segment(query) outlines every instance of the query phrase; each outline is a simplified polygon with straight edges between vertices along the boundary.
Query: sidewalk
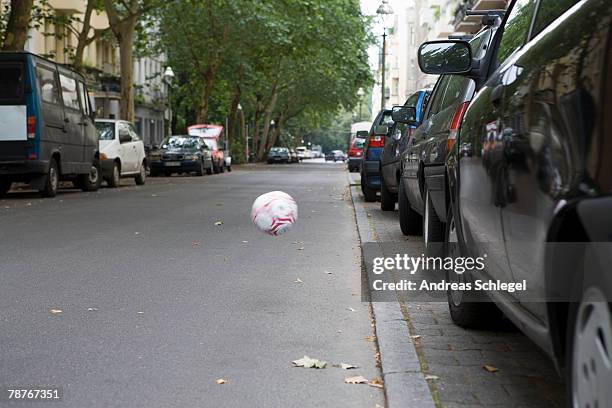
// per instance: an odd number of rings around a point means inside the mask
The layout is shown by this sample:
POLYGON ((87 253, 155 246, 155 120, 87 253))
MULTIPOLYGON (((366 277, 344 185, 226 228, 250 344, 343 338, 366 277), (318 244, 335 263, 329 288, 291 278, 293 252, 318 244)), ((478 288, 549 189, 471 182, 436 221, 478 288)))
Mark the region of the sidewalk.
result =
MULTIPOLYGON (((565 399, 565 388, 552 363, 535 344, 509 323, 495 331, 464 330, 451 322, 447 303, 401 302, 380 302, 373 305, 386 394, 389 408, 404 407, 481 407, 563 407, 565 399), (495 372, 486 371, 485 365, 496 368, 495 372)), ((350 174, 351 189, 362 245, 367 242, 406 242, 420 254, 423 249, 421 237, 406 237, 401 234, 397 218, 397 212, 381 212, 379 203, 364 203, 358 184, 360 177, 350 174)))

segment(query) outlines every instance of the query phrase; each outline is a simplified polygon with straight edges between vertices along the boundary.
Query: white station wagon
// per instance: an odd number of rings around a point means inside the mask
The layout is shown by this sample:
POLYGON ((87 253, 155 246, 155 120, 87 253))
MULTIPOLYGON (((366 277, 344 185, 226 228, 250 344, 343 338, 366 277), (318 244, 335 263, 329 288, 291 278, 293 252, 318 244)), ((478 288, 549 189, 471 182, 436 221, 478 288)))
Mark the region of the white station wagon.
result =
POLYGON ((129 122, 121 120, 99 119, 95 124, 98 132, 101 163, 103 177, 106 181, 109 187, 113 188, 119 186, 121 178, 134 178, 137 185, 144 185, 146 177, 146 159, 144 145, 133 124, 129 122))

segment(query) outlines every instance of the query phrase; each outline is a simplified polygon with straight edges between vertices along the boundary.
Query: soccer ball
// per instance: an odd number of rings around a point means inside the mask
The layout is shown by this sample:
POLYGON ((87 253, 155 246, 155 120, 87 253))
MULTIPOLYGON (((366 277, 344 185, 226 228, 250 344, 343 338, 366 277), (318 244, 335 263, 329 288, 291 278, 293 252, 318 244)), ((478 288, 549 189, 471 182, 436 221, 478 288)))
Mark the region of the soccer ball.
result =
POLYGON ((297 220, 298 216, 298 208, 294 199, 289 195, 280 191, 269 192, 258 197, 253 204, 251 214, 252 221, 261 231, 274 236, 282 235, 290 229, 297 220))

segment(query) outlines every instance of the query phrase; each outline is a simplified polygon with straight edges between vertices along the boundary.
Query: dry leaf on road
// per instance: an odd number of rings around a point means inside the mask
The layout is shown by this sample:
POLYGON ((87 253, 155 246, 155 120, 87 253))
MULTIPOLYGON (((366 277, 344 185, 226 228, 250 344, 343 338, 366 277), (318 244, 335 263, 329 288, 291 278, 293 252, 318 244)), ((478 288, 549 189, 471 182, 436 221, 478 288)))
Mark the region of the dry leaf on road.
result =
POLYGON ((339 367, 345 370, 354 369, 358 368, 359 367, 349 364, 345 363, 341 363, 339 367))
POLYGON ((214 225, 216 226, 220 226, 224 224, 223 220, 219 220, 215 222, 214 225))
POLYGON ((426 375, 425 378, 427 380, 438 380, 439 378, 438 376, 434 375, 426 375))
POLYGON ((379 388, 383 388, 384 386, 382 381, 378 378, 375 378, 369 382, 368 385, 374 387, 379 388))
POLYGON ((484 365, 483 368, 490 373, 494 373, 498 371, 499 371, 499 369, 493 366, 489 365, 484 365))
POLYGON ((345 383, 350 384, 366 384, 369 382, 368 381, 365 377, 361 376, 355 376, 351 377, 348 377, 344 379, 345 383))
POLYGON ((54 309, 50 309, 50 313, 53 314, 59 314, 63 313, 63 310, 59 309, 52 308, 54 309))
POLYGON ((352 312, 355 312, 357 310, 353 309, 355 308, 349 307, 346 309, 352 312))
POLYGON ((316 359, 313 359, 307 356, 304 356, 303 358, 296 360, 292 361, 293 365, 296 367, 312 368, 321 369, 325 368, 327 366, 327 362, 316 359))
POLYGON ((299 278, 298 278, 293 282, 296 283, 303 283, 303 281, 299 278))
POLYGON ((219 378, 221 379, 217 379, 216 382, 218 384, 225 384, 227 381, 225 379, 219 378))

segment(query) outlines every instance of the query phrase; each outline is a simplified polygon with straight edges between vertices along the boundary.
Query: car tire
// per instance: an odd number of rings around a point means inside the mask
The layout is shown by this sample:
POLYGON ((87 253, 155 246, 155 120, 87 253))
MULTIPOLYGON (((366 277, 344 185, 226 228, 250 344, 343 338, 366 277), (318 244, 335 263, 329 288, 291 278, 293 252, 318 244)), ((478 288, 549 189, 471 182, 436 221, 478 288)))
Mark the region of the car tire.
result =
POLYGON ((115 162, 114 164, 113 162, 113 167, 111 176, 107 181, 108 187, 111 188, 116 188, 120 185, 121 175, 121 169, 119 163, 115 162))
POLYGON ((214 168, 211 164, 211 167, 208 167, 206 170, 206 174, 208 175, 212 175, 214 172, 214 168))
POLYGON ((78 184, 82 191, 93 192, 97 191, 100 187, 102 180, 100 165, 97 160, 92 163, 90 171, 88 174, 80 175, 78 184))
MULTIPOLYGON (((503 315, 497 307, 486 294, 472 290, 466 291, 458 290, 454 291, 449 288, 447 292, 447 297, 451 319, 457 325, 464 328, 473 328, 484 329, 492 327, 503 319, 503 315)), ((461 256, 459 239, 452 208, 451 208, 447 217, 447 225, 445 233, 444 248, 444 256, 455 258, 461 256)), ((462 274, 458 274, 451 270, 446 272, 446 282, 455 283, 464 283, 471 282, 471 278, 467 271, 462 274)))
POLYGON ((173 173, 170 171, 165 171, 164 173, 165 177, 171 177, 173 173))
POLYGON ((58 191, 59 183, 59 170, 58 165, 55 159, 51 159, 49 165, 49 169, 45 178, 43 189, 39 190, 41 196, 51 198, 56 196, 58 191))
POLYGON ((215 174, 219 174, 220 170, 219 171, 219 167, 218 165, 214 165, 213 163, 213 173, 215 174))
POLYGON ((609 387, 612 382, 612 371, 609 366, 609 354, 612 349, 612 312, 609 300, 598 287, 588 287, 582 295, 578 294, 580 301, 571 303, 568 315, 566 349, 566 375, 568 394, 568 406, 577 407, 604 407, 609 405, 609 387))
POLYGON ((395 209, 396 198, 388 189, 384 178, 381 171, 381 198, 380 205, 382 211, 394 211, 395 209))
POLYGON ((425 186, 424 214, 422 218, 423 220, 423 227, 422 227, 425 246, 430 256, 436 255, 433 253, 434 247, 441 249, 441 245, 435 245, 444 242, 445 236, 445 226, 438 216, 434 206, 428 188, 425 186))
POLYGON ((224 173, 225 171, 225 167, 224 162, 222 162, 219 167, 219 171, 220 173, 224 173))
POLYGON ((11 181, 5 180, 0 180, 0 197, 6 197, 7 194, 11 187, 12 183, 11 181))
POLYGON ((371 188, 362 180, 362 188, 364 196, 364 200, 367 202, 375 202, 377 199, 377 191, 371 188))
POLYGON ((195 173, 196 175, 200 177, 204 175, 205 169, 204 170, 204 165, 203 161, 200 161, 199 167, 197 169, 195 173))
POLYGON ((228 167, 227 165, 227 170, 228 172, 232 172, 232 167, 230 164, 228 167))
POLYGON ((135 183, 140 186, 145 185, 146 179, 146 164, 147 163, 143 162, 140 168, 139 173, 135 178, 135 183))
POLYGON ((402 233, 406 236, 413 235, 420 235, 422 232, 422 216, 413 209, 408 201, 402 180, 400 180, 399 183, 398 202, 399 216, 399 222, 402 233))

